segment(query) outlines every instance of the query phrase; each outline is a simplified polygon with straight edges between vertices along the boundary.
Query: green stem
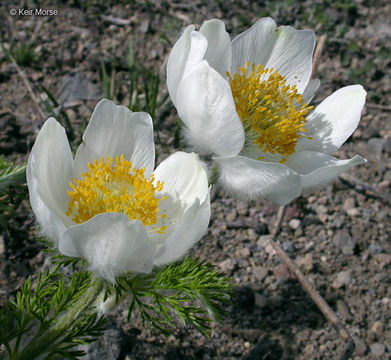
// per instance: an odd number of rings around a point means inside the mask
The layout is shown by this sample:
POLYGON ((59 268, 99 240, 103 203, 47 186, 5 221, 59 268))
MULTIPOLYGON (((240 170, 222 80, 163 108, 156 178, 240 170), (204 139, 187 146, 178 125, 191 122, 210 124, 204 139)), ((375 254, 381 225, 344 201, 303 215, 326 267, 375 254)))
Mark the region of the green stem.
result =
POLYGON ((209 180, 209 185, 215 185, 216 181, 217 182, 219 174, 219 168, 217 164, 216 162, 211 169, 211 174, 209 180))
POLYGON ((10 359, 15 360, 31 360, 49 353, 55 349, 57 345, 81 319, 84 319, 89 313, 94 312, 94 304, 104 289, 104 283, 101 279, 97 278, 92 280, 91 285, 79 299, 66 313, 62 314, 54 325, 38 337, 33 339, 20 353, 11 355, 10 359))

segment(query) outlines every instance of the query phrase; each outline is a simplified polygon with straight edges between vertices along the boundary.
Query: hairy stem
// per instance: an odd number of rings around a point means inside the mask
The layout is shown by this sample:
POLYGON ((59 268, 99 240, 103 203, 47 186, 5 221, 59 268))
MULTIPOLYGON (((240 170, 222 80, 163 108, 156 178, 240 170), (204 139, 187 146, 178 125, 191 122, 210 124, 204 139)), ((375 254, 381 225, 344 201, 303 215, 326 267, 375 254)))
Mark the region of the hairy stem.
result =
POLYGON ((104 284, 102 280, 95 278, 91 283, 91 285, 79 299, 72 305, 68 311, 60 315, 56 323, 49 328, 49 329, 32 340, 20 353, 11 355, 9 359, 16 360, 30 360, 38 358, 42 358, 42 354, 49 354, 57 348, 58 344, 61 344, 62 339, 77 325, 79 321, 95 311, 94 304, 104 290, 104 284))

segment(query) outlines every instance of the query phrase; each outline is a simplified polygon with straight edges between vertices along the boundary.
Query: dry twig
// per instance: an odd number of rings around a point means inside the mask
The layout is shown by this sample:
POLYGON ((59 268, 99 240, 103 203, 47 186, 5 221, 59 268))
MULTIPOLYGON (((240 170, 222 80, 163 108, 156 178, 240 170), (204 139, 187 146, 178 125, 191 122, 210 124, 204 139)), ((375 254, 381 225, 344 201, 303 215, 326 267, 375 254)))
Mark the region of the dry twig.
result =
POLYGON ((335 313, 315 288, 304 275, 298 267, 289 257, 276 241, 275 241, 280 230, 281 226, 286 210, 286 206, 281 206, 278 212, 276 224, 271 236, 270 243, 273 248, 279 257, 288 268, 296 277, 302 287, 315 303, 320 310, 335 329, 346 344, 342 353, 339 358, 339 360, 346 360, 350 358, 354 351, 355 347, 355 343, 353 339, 347 331, 344 326, 335 313))
POLYGON ((10 59, 13 65, 22 79, 28 91, 31 98, 35 104, 38 111, 41 117, 44 119, 46 118, 42 110, 41 109, 39 100, 38 100, 33 91, 29 81, 23 70, 20 68, 12 54, 8 51, 7 50, 7 55, 10 59))
POLYGON ((384 203, 387 204, 391 203, 391 198, 390 194, 386 193, 381 193, 371 185, 368 183, 357 179, 350 175, 346 174, 345 174, 338 175, 342 182, 349 184, 354 190, 358 192, 365 193, 378 199, 384 203))
POLYGON ((391 106, 387 105, 386 105, 371 103, 366 102, 365 106, 369 108, 377 109, 385 111, 391 111, 391 106))
POLYGON ((313 59, 312 64, 312 68, 311 79, 313 79, 314 78, 317 66, 318 62, 319 64, 319 59, 323 50, 327 37, 327 35, 325 34, 319 37, 318 43, 315 50, 313 59))

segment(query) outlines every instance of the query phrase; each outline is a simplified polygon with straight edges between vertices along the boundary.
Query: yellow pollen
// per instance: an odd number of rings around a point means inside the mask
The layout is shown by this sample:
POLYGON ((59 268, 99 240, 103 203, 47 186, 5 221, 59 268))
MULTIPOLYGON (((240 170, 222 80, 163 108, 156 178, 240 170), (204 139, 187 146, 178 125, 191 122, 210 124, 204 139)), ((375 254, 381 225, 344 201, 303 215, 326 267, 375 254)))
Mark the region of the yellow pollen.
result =
MULTIPOLYGON (((277 70, 265 68, 260 64, 256 66, 254 63, 250 69, 247 61, 245 67, 239 66, 238 71, 231 75, 227 73, 237 112, 244 126, 247 140, 256 144, 263 152, 273 154, 279 153, 282 157, 281 163, 285 162, 289 156, 294 153, 297 141, 305 132, 306 115, 313 107, 306 104, 301 94, 297 92, 296 86, 287 85, 285 77, 280 75, 277 70)), ((260 156, 259 160, 264 159, 260 156)))
MULTIPOLYGON (((82 180, 73 179, 73 183, 69 184, 72 190, 67 192, 70 197, 68 207, 67 216, 72 216, 72 220, 76 223, 82 223, 88 220, 97 214, 109 212, 120 212, 129 216, 129 220, 139 219, 144 225, 152 225, 157 223, 158 217, 165 218, 165 214, 159 215, 159 200, 156 196, 163 188, 163 183, 159 181, 154 185, 154 176, 152 175, 147 179, 144 174, 145 168, 137 169, 133 167, 130 161, 124 160, 124 155, 115 158, 115 164, 113 164, 114 159, 107 156, 106 161, 102 158, 98 161, 88 164, 89 172, 82 174, 82 180)), ((161 234, 167 228, 164 226, 153 228, 157 233, 161 234)), ((166 199, 163 196, 161 200, 166 199)))

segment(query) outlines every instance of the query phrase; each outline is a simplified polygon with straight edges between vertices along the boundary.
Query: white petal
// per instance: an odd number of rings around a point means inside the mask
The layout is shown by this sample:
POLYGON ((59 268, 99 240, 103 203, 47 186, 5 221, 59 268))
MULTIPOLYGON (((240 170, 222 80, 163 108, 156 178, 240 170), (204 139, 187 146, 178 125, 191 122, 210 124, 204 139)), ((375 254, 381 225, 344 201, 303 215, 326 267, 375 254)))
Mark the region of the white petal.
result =
POLYGON ((224 77, 226 76, 226 71, 229 71, 231 67, 232 55, 232 50, 230 36, 226 31, 224 22, 220 20, 216 19, 212 19, 204 22, 201 27, 200 31, 206 38, 208 42, 208 47, 206 52, 205 57, 209 64, 224 77))
POLYGON ((178 89, 177 108, 180 117, 186 126, 185 135, 190 144, 200 151, 214 153, 223 156, 230 156, 235 155, 242 149, 244 142, 244 130, 241 122, 236 110, 230 86, 227 81, 223 79, 219 73, 210 67, 206 61, 204 61, 196 66, 183 78, 178 89))
POLYGON ((119 213, 103 213, 96 216, 84 223, 68 228, 60 239, 59 250, 62 254, 73 257, 80 257, 84 259, 88 262, 90 270, 96 273, 109 281, 114 282, 117 275, 130 272, 141 273, 149 273, 152 269, 152 265, 154 254, 156 249, 156 245, 148 236, 144 226, 140 221, 136 220, 130 221, 126 215, 119 213))
POLYGON ((156 182, 157 180, 164 182, 162 194, 166 193, 171 195, 175 199, 179 199, 186 207, 193 203, 197 197, 202 203, 209 194, 207 174, 197 155, 193 153, 176 152, 163 161, 154 172, 156 182))
POLYGON ((200 204, 199 200, 197 198, 192 205, 185 210, 179 226, 174 233, 169 236, 162 247, 159 249, 158 254, 154 261, 154 265, 164 265, 173 262, 182 258, 186 253, 205 233, 209 223, 211 210, 210 209, 210 205, 209 192, 204 202, 200 204))
POLYGON ((309 104, 312 100, 316 92, 320 86, 320 80, 318 79, 314 79, 309 81, 307 86, 304 91, 302 95, 303 98, 306 103, 309 104))
POLYGON ((338 90, 328 97, 319 105, 315 109, 308 117, 306 127, 307 131, 305 136, 310 136, 314 140, 309 140, 305 138, 299 138, 296 148, 296 151, 312 150, 332 154, 346 141, 357 127, 360 120, 362 110, 365 103, 366 93, 361 85, 353 85, 342 88, 338 90))
POLYGON ((327 154, 311 151, 303 151, 294 154, 289 158, 286 164, 302 175, 302 186, 304 190, 319 187, 331 181, 339 175, 347 170, 351 167, 357 165, 362 164, 367 161, 360 156, 358 154, 351 159, 345 160, 341 160, 327 154))
POLYGON ((285 205, 300 195, 301 191, 300 176, 288 167, 282 164, 255 160, 241 156, 229 157, 215 159, 220 167, 220 182, 227 190, 240 198, 249 199, 254 199, 260 197, 265 197, 279 205, 285 205))
POLYGON ((174 45, 170 53, 167 64, 167 86, 171 99, 175 106, 177 101, 177 92, 179 84, 185 74, 194 66, 203 60, 208 44, 206 38, 200 33, 194 30, 194 25, 191 25, 186 28, 184 32, 174 45))
POLYGON ((117 106, 114 102, 104 99, 97 104, 83 136, 83 141, 77 151, 75 158, 75 176, 79 176, 82 172, 88 172, 88 164, 103 157, 105 160, 107 156, 113 157, 123 155, 125 159, 131 161, 133 166, 137 168, 145 167, 147 177, 153 170, 155 153, 154 148, 153 129, 152 120, 149 114, 142 112, 132 112, 125 106, 117 106))
POLYGON ((65 214, 70 200, 66 190, 70 190, 69 184, 72 180, 72 169, 73 161, 71 152, 64 128, 53 118, 49 118, 44 124, 38 135, 29 157, 26 173, 31 205, 39 223, 46 234, 57 243, 62 232, 65 231, 66 226, 73 223, 65 214))
POLYGON ((285 26, 277 27, 273 19, 269 18, 262 18, 249 29, 238 36, 232 41, 233 57, 231 70, 231 74, 238 70, 238 66, 244 66, 247 60, 249 63, 262 64, 264 67, 277 69, 281 75, 285 76, 288 84, 296 85, 299 93, 303 92, 310 78, 312 67, 312 56, 316 40, 313 30, 297 30, 289 26, 285 26))

